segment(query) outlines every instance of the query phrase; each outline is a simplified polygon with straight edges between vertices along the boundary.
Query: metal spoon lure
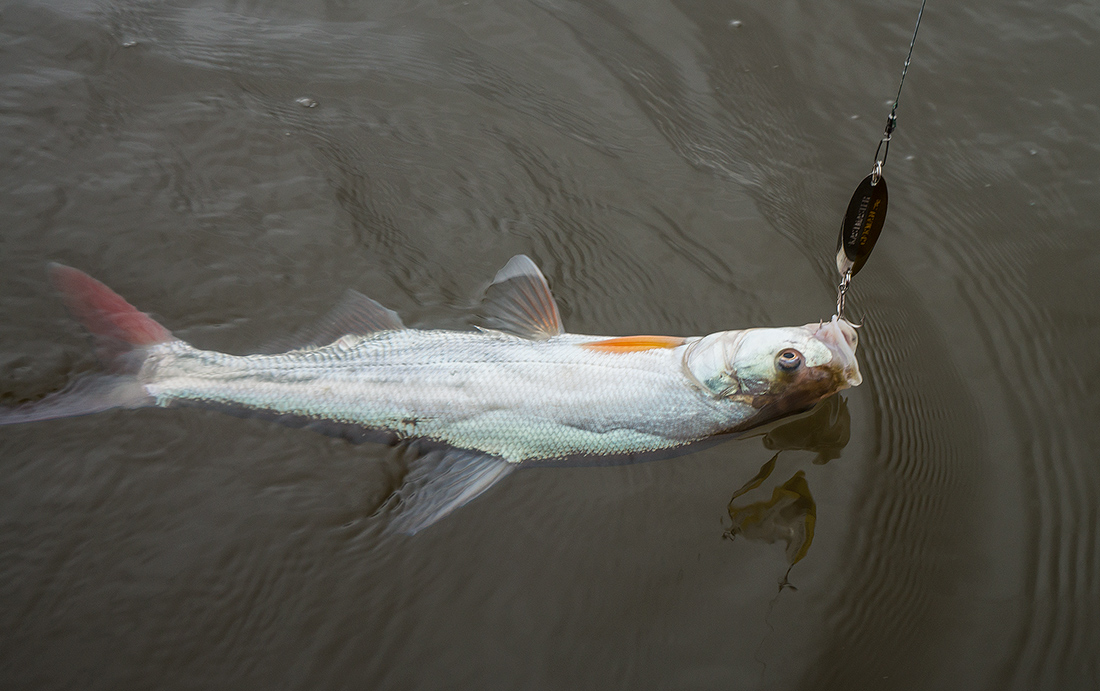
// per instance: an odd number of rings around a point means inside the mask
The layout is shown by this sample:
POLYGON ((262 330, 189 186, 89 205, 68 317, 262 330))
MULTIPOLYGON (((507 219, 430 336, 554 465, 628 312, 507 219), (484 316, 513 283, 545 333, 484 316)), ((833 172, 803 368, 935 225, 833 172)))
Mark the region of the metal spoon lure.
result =
POLYGON ((845 296, 852 278, 865 264, 878 239, 885 221, 888 203, 888 191, 883 172, 892 135, 897 125, 896 113, 926 2, 922 0, 908 52, 903 68, 897 94, 887 121, 884 134, 876 150, 873 170, 857 187, 848 206, 837 243, 836 264, 842 279, 838 287, 837 318, 843 317, 845 296))
MULTIPOLYGON (((873 172, 861 181, 851 199, 844 218, 837 244, 836 263, 842 279, 838 287, 837 317, 843 317, 844 299, 852 278, 864 266, 880 235, 885 221, 888 204, 888 189, 882 170, 885 160, 885 155, 876 161, 873 172)), ((880 143, 880 149, 888 148, 889 132, 883 139, 884 146, 880 143)))

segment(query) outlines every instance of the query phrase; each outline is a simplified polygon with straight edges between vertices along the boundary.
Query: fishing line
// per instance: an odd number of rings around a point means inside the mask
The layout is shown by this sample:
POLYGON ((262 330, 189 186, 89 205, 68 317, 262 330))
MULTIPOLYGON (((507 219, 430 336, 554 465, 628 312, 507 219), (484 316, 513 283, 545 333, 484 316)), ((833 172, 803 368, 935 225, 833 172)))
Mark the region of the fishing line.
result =
POLYGON ((837 243, 836 264, 842 279, 838 287, 837 316, 842 318, 845 299, 852 278, 865 264, 883 228, 888 204, 887 186, 883 173, 893 132, 897 126, 897 109, 926 2, 922 0, 908 52, 903 68, 898 91, 886 124, 884 133, 876 149, 872 172, 859 184, 848 206, 837 243))

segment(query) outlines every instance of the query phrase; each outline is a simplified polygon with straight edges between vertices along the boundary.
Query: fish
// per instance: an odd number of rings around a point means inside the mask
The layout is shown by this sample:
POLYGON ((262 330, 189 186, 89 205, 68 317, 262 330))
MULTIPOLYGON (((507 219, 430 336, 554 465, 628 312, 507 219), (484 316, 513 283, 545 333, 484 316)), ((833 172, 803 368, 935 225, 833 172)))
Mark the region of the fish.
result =
POLYGON ((694 337, 637 335, 615 337, 567 333, 545 277, 529 257, 517 254, 496 274, 481 303, 482 323, 473 331, 406 328, 398 314, 356 291, 348 291, 336 309, 280 352, 238 355, 194 348, 90 275, 62 264, 50 264, 48 274, 70 312, 91 334, 105 373, 77 379, 61 390, 33 403, 0 409, 0 425, 27 423, 125 408, 199 406, 237 414, 258 416, 354 439, 425 445, 386 507, 388 532, 412 534, 433 524, 481 494, 521 465, 567 460, 636 459, 685 448, 702 441, 739 434, 801 411, 862 380, 855 354, 858 342, 854 326, 842 318, 795 327, 741 329, 694 337))

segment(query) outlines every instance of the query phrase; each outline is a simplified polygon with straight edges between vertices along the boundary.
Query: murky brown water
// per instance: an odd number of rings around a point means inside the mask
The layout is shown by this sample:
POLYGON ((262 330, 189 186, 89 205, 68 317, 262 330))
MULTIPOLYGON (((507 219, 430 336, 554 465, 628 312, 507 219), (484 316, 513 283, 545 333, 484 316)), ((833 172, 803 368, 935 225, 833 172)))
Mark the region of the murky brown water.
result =
MULTIPOLYGON (((128 411, 0 429, 0 687, 25 689, 254 688, 518 688, 1091 689, 1100 685, 1100 465, 1096 460, 1098 405, 1100 146, 1099 13, 1094 3, 931 2, 920 32, 889 163, 891 210, 880 246, 854 285, 849 314, 865 320, 861 350, 865 383, 793 426, 668 460, 622 467, 530 469, 517 473, 447 520, 411 539, 374 543, 362 526, 390 483, 394 451, 192 409, 128 411)), ((753 325, 799 324, 832 314, 834 239, 851 190, 866 172, 892 99, 919 2, 428 2, 4 2, 0 18, 0 403, 32 399, 97 366, 91 348, 45 282, 44 263, 56 259, 91 272, 195 345, 242 353, 311 321, 351 286, 398 310, 410 326, 460 326, 489 278, 513 253, 528 253, 545 269, 571 332, 698 334, 753 325)))

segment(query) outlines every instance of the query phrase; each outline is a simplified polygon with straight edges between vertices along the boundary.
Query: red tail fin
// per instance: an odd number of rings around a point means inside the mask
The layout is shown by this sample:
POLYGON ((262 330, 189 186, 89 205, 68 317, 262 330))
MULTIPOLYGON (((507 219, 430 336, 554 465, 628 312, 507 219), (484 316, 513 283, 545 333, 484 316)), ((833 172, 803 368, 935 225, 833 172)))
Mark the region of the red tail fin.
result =
POLYGON ((170 332, 147 315, 139 311, 101 282, 74 268, 51 262, 49 269, 51 279, 62 295, 67 308, 96 338, 100 357, 108 361, 130 349, 175 340, 170 332))

